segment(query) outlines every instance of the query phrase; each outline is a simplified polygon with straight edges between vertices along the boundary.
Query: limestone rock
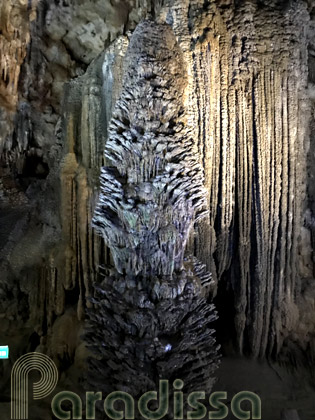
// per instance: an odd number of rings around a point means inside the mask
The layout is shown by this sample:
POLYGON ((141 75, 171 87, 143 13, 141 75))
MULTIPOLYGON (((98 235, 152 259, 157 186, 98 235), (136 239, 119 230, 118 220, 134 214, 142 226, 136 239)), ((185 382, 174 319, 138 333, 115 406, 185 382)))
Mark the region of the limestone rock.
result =
MULTIPOLYGON (((0 167, 1 233, 0 237, 1 311, 8 321, 2 325, 5 332, 12 330, 14 319, 22 326, 27 320, 36 334, 50 335, 55 321, 69 305, 77 308, 79 319, 83 318, 94 281, 98 279, 99 265, 112 262, 112 257, 90 225, 97 199, 99 167, 108 165, 102 157, 109 123, 122 88, 122 62, 129 42, 130 32, 148 14, 157 22, 168 24, 174 33, 181 53, 182 73, 186 73, 186 95, 182 98, 190 134, 198 148, 196 156, 203 168, 209 215, 191 228, 187 243, 187 253, 195 255, 212 273, 211 289, 218 292, 217 307, 227 318, 225 328, 236 336, 239 352, 277 355, 288 341, 296 343, 309 355, 314 355, 314 216, 315 208, 314 169, 315 107, 314 96, 315 72, 314 1, 284 1, 178 0, 121 2, 117 1, 55 1, 34 2, 1 1, 1 89, 0 128, 1 160, 0 167)), ((152 190, 144 182, 137 194, 138 200, 149 200, 152 190)))
POLYGON ((298 414, 297 410, 293 409, 289 410, 283 410, 281 417, 281 420, 300 420, 299 414, 298 414))

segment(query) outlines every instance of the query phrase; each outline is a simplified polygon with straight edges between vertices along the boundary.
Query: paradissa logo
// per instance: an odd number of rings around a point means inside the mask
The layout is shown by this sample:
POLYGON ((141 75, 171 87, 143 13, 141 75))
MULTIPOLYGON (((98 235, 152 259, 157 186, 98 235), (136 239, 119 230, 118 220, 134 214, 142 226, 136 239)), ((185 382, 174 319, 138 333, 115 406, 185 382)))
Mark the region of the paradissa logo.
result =
MULTIPOLYGON (((45 398, 55 389, 58 379, 58 370, 53 361, 46 355, 39 353, 29 353, 17 360, 13 367, 11 377, 11 420, 28 419, 28 376, 31 370, 38 370, 41 375, 41 380, 33 384, 33 399, 45 398)), ((173 393, 172 404, 169 402, 169 380, 159 380, 159 393, 152 391, 144 393, 137 402, 138 411, 144 419, 153 420, 161 420, 173 410, 173 420, 184 420, 184 395, 182 391, 184 384, 182 380, 176 379, 173 383, 173 393), (152 401, 158 402, 158 408, 153 412, 149 407, 152 401)), ((208 397, 208 402, 212 410, 208 411, 206 405, 206 394, 202 390, 188 394, 187 403, 190 409, 186 416, 187 420, 216 419, 224 419, 228 416, 229 410, 225 402, 227 398, 227 392, 214 392, 208 397)), ((130 394, 120 391, 115 391, 106 396, 103 404, 106 415, 112 420, 135 420, 135 400, 130 394), (118 400, 125 406, 123 411, 118 410, 114 405, 118 400)), ((79 395, 69 391, 64 391, 55 395, 51 404, 52 411, 55 417, 61 420, 82 419, 83 404, 79 395), (67 411, 62 406, 63 402, 70 402, 72 409, 67 411)), ((258 395, 252 392, 244 391, 235 395, 231 402, 231 411, 235 418, 242 420, 261 419, 261 401, 258 395), (246 400, 251 406, 251 410, 246 411, 242 405, 246 400)), ((102 392, 86 392, 86 409, 85 420, 96 420, 96 402, 103 400, 102 392)))

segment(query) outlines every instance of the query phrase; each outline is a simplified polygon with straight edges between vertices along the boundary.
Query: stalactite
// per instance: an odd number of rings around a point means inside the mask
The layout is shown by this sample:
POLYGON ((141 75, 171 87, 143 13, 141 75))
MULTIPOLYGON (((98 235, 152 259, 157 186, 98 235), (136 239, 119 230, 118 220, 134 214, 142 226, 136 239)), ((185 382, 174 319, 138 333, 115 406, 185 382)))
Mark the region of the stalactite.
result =
POLYGON ((184 55, 189 74, 190 94, 189 109, 196 128, 195 132, 205 172, 206 186, 209 192, 210 223, 202 222, 197 232, 205 230, 210 241, 210 257, 208 244, 204 252, 200 241, 196 241, 195 252, 209 267, 214 254, 216 270, 212 270, 218 282, 223 276, 233 288, 235 296, 235 324, 240 352, 247 349, 256 356, 280 349, 283 337, 290 331, 290 310, 295 311, 296 303, 295 297, 300 287, 299 274, 297 270, 297 241, 302 225, 303 202, 305 195, 304 168, 308 101, 305 94, 307 75, 307 36, 303 29, 309 18, 304 4, 272 7, 265 5, 259 9, 254 2, 247 1, 235 7, 220 8, 220 2, 212 2, 205 6, 203 2, 197 0, 188 2, 165 2, 165 19, 173 27, 184 55), (281 29, 276 23, 280 18, 284 23, 281 29))
MULTIPOLYGON (((21 66, 27 53, 27 48, 30 41, 30 23, 35 20, 36 16, 37 0, 31 3, 31 8, 27 1, 22 1, 18 2, 13 1, 3 2, 0 8, 0 49, 1 53, 0 66, 0 95, 2 102, 2 106, 9 112, 9 116, 13 126, 13 114, 18 104, 18 84, 21 66)), ((3 144, 7 138, 2 134, 0 144, 0 152, 2 153, 4 146, 10 149, 10 144, 3 144)))
POLYGON ((91 306, 89 301, 92 285, 98 278, 99 266, 104 263, 109 263, 109 253, 101 243, 101 238, 92 230, 91 222, 96 202, 97 194, 96 188, 99 169, 104 162, 103 151, 107 133, 107 122, 110 118, 113 106, 119 94, 121 86, 122 59, 128 45, 128 38, 122 37, 97 59, 83 77, 65 86, 65 97, 63 106, 64 116, 61 124, 63 147, 60 164, 56 174, 57 178, 55 182, 61 186, 58 190, 60 207, 61 231, 59 246, 43 264, 43 271, 40 276, 41 285, 38 290, 37 298, 39 302, 46 302, 46 307, 41 304, 38 313, 32 314, 36 319, 38 325, 46 324, 50 329, 57 316, 61 316, 64 312, 68 293, 78 294, 77 314, 80 321, 84 318, 85 308, 91 306))

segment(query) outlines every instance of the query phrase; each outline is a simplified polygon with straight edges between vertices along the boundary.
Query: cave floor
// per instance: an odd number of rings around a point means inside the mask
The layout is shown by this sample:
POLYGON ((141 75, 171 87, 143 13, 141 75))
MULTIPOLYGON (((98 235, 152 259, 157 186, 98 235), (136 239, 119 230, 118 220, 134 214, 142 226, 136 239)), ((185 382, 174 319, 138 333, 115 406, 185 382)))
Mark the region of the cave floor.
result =
MULTIPOLYGON (((262 420, 280 420, 282 410, 297 410, 300 420, 315 420, 315 387, 311 382, 310 375, 306 368, 300 367, 294 371, 290 371, 284 366, 280 366, 277 364, 271 364, 266 361, 261 362, 238 357, 233 358, 230 357, 222 359, 221 365, 217 373, 218 379, 213 391, 226 391, 228 394, 228 401, 231 401, 234 395, 241 391, 250 391, 258 394, 261 399, 262 415, 262 420)), ((236 419, 233 415, 229 414, 228 420, 236 419)))
MULTIPOLYGON (((297 410, 300 420, 314 420, 315 416, 315 387, 312 387, 307 369, 302 367, 294 372, 288 370, 285 366, 273 365, 265 361, 261 362, 238 357, 224 357, 217 373, 218 378, 213 391, 226 391, 228 395, 228 400, 227 407, 235 394, 241 391, 249 391, 254 392, 260 396, 262 403, 262 420, 281 420, 281 414, 282 410, 297 410)), ((43 402, 30 402, 29 413, 29 420, 53 420, 54 418, 51 413, 49 397, 43 402)), ((80 393, 76 383, 71 386, 71 375, 69 370, 69 375, 63 375, 54 393, 64 390, 70 390, 80 393)), ((1 420, 10 420, 10 413, 9 390, 5 399, 0 399, 0 416, 1 420)), ((236 418, 230 413, 226 420, 235 420, 236 418)))

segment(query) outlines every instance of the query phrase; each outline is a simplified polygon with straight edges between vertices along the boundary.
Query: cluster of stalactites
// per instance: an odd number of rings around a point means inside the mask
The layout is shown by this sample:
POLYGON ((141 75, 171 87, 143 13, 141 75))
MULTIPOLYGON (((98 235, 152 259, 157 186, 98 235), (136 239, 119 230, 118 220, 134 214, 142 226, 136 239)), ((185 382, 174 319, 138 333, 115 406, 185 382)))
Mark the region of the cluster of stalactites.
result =
POLYGON ((18 97, 18 84, 21 66, 25 58, 27 51, 27 47, 30 40, 30 22, 36 18, 36 11, 37 1, 29 2, 22 0, 18 2, 10 0, 0 3, 0 49, 1 53, 0 62, 0 96, 2 100, 2 104, 10 109, 14 109, 17 103, 18 97))

